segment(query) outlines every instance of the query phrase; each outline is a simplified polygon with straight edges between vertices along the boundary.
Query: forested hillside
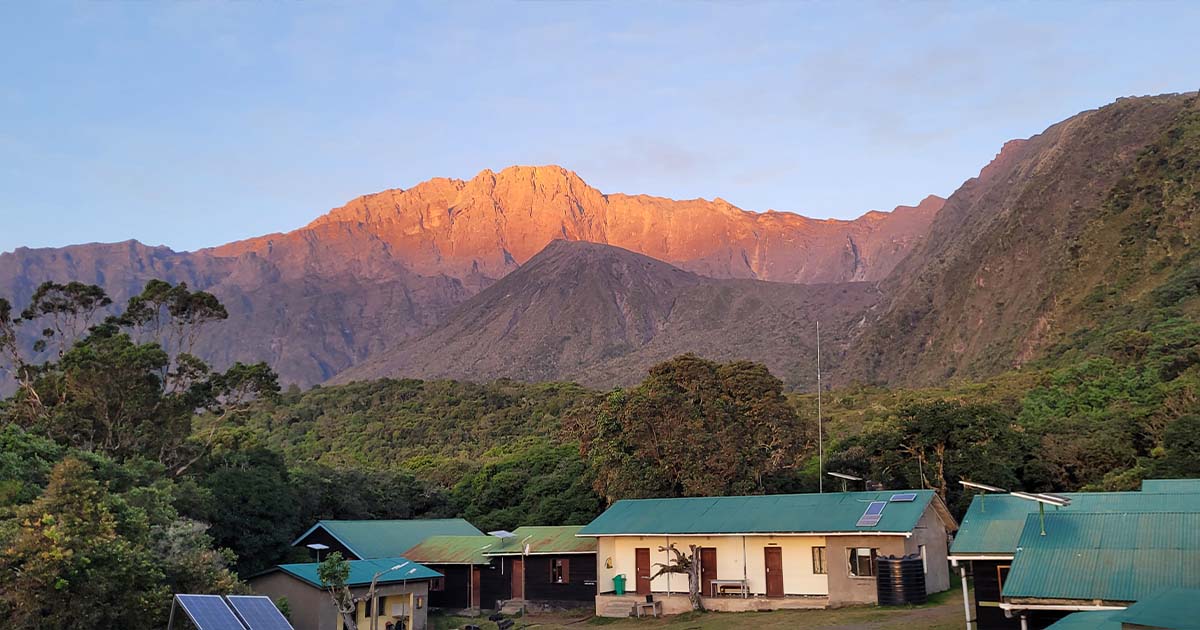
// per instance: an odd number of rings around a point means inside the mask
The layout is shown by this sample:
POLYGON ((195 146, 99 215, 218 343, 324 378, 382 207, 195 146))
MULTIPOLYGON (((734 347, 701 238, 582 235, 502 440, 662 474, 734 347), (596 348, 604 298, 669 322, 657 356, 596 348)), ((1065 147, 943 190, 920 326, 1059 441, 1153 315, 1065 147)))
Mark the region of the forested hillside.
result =
POLYGON ((1009 143, 991 164, 949 198, 927 237, 880 287, 886 297, 878 314, 863 328, 841 382, 856 380, 905 386, 937 384, 951 377, 984 378, 1097 339, 1094 332, 1115 327, 1144 328, 1165 314, 1157 309, 1178 306, 1177 313, 1191 312, 1200 221, 1197 196, 1200 149, 1197 133, 1200 99, 1190 94, 1125 99, 1071 118, 1030 139, 1009 143))

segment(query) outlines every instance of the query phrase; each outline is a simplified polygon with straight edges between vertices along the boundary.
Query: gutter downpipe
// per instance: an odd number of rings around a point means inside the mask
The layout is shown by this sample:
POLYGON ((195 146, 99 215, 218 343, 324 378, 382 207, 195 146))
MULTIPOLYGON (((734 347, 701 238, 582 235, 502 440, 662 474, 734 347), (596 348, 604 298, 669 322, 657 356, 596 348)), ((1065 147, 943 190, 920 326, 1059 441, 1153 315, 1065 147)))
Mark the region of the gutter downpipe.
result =
POLYGON ((972 630, 972 625, 970 603, 967 583, 966 580, 966 569, 965 564, 960 565, 957 560, 951 562, 959 568, 963 598, 964 614, 966 625, 966 630, 972 630))
POLYGON ((748 585, 748 575, 746 543, 746 536, 742 535, 743 559, 743 578, 744 586, 743 597, 745 597, 747 591, 749 590, 748 585))
POLYGON ((1021 630, 1028 630, 1028 624, 1026 615, 1023 614, 1020 616, 1021 630))
MULTIPOLYGON (((671 549, 670 535, 665 537, 667 549, 665 554, 668 565, 671 563, 671 557, 670 547, 671 549)), ((667 597, 670 597, 672 593, 671 586, 671 572, 666 572, 667 584, 667 597)), ((635 579, 636 577, 636 566, 635 568, 635 579)), ((615 547, 615 541, 614 543, 614 549, 615 547)), ((635 586, 636 588, 636 581, 635 586)))

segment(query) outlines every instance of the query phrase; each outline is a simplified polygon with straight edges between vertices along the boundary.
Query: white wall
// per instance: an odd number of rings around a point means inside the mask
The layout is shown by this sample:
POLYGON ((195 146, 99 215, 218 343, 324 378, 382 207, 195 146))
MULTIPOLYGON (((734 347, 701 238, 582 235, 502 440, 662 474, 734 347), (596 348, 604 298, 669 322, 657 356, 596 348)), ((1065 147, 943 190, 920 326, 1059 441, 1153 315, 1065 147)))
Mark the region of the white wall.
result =
MULTIPOLYGON (((689 545, 715 548, 717 553, 717 579, 747 579, 752 594, 766 595, 766 587, 764 547, 778 545, 782 550, 785 595, 828 595, 828 576, 813 574, 812 547, 825 545, 825 538, 816 536, 698 536, 676 537, 629 536, 625 537, 600 537, 598 541, 598 592, 612 592, 613 586, 612 577, 618 574, 626 574, 628 592, 635 592, 636 548, 650 548, 652 574, 659 569, 653 563, 669 563, 673 555, 658 548, 673 543, 684 553, 689 553, 689 545), (612 568, 606 566, 611 558, 612 568)), ((667 574, 652 580, 651 591, 663 593, 670 592, 687 594, 687 577, 680 574, 667 574)))

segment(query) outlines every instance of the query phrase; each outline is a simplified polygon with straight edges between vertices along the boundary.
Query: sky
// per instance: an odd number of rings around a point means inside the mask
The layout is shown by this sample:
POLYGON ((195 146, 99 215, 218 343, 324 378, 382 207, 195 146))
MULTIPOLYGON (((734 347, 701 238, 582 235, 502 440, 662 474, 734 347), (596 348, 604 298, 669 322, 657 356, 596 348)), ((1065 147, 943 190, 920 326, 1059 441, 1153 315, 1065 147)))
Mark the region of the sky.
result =
POLYGON ((725 199, 743 209, 792 211, 816 217, 852 218, 866 211, 916 203, 928 194, 948 195, 982 168, 1008 139, 1032 136, 1057 121, 1122 97, 1200 89, 1200 2, 883 2, 390 2, 293 0, 0 2, 0 250, 131 239, 184 251, 297 227, 361 194, 413 185, 435 176, 463 178, 515 164, 561 164, 601 191, 725 199))

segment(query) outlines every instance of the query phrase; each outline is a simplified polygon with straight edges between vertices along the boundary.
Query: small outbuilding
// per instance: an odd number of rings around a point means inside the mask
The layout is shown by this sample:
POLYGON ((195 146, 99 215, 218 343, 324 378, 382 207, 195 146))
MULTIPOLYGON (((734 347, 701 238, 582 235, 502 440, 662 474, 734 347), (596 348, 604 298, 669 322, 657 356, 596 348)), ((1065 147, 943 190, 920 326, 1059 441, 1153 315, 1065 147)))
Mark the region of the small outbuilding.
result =
MULTIPOLYGON (((359 628, 368 628, 372 618, 378 618, 378 627, 385 630, 424 630, 427 626, 427 613, 430 582, 444 578, 442 574, 403 557, 350 561, 350 573, 347 584, 356 598, 367 598, 373 578, 378 574, 375 600, 360 601, 357 606, 356 621, 359 628)), ((277 602, 283 598, 287 599, 291 622, 295 630, 342 630, 343 623, 329 594, 318 578, 318 563, 280 565, 247 579, 249 586, 256 594, 265 595, 277 602)))
POLYGON ((435 608, 451 610, 510 609, 567 609, 593 605, 596 589, 596 539, 577 537, 583 526, 526 526, 500 535, 431 537, 407 551, 405 556, 421 562, 443 573, 446 579, 431 583, 430 603, 435 608))
POLYGON ((486 535, 472 536, 432 536, 408 550, 404 555, 443 574, 443 579, 430 581, 430 606, 435 609, 450 611, 475 611, 497 609, 498 603, 510 598, 511 566, 507 572, 501 558, 495 558, 484 555, 484 551, 497 543, 500 539, 486 535))
POLYGON ((546 610, 579 608, 593 605, 596 593, 597 579, 596 538, 577 536, 584 526, 522 526, 482 552, 488 557, 500 559, 512 567, 512 579, 509 599, 526 609, 546 610))

